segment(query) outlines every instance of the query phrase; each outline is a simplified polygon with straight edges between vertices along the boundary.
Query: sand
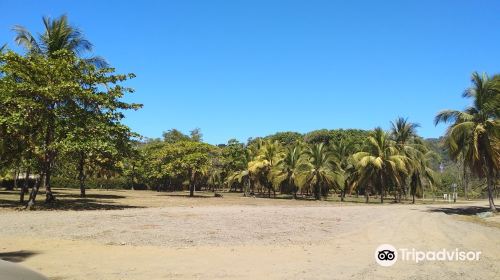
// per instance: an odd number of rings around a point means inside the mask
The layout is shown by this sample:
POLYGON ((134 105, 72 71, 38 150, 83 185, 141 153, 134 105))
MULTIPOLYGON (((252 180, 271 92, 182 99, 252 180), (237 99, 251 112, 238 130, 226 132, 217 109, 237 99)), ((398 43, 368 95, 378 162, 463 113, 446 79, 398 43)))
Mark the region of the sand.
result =
POLYGON ((492 224, 478 222, 454 209, 486 206, 486 202, 460 205, 376 205, 279 201, 276 206, 268 199, 243 198, 237 203, 224 203, 213 198, 200 198, 190 199, 169 197, 179 202, 147 208, 130 208, 121 210, 69 211, 0 211, 0 258, 19 262, 53 279, 278 279, 497 279, 500 275, 500 228, 492 224), (458 262, 430 261, 418 263, 398 261, 393 267, 381 267, 374 260, 375 247, 387 242, 398 248, 414 248, 421 250, 455 249, 481 251, 481 260, 458 262))

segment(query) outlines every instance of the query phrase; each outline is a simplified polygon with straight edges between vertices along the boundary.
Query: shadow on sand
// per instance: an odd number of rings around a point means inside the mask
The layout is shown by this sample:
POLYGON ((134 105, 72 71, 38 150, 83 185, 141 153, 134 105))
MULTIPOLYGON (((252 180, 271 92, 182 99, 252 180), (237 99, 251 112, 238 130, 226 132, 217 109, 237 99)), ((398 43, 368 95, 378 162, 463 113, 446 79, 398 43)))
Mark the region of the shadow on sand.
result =
POLYGON ((160 196, 176 197, 183 198, 181 197, 187 198, 214 198, 214 196, 212 195, 198 195, 196 194, 192 197, 189 196, 189 194, 161 194, 161 193, 157 195, 160 196))
MULTIPOLYGON (((86 194, 86 197, 84 198, 91 199, 122 199, 127 197, 119 195, 103 194, 99 194, 89 193, 91 194, 86 194)), ((57 197, 79 198, 81 198, 79 194, 70 194, 66 193, 53 192, 56 196, 57 197)))
MULTIPOLYGON (((56 201, 49 203, 44 203, 44 197, 43 195, 38 198, 36 203, 30 210, 52 210, 73 211, 96 210, 119 210, 135 208, 146 208, 141 206, 137 206, 100 201, 93 199, 67 199, 61 198, 56 196, 56 201)), ((25 208, 26 204, 22 204, 17 201, 11 200, 0 200, 0 208, 12 208, 21 210, 25 208)))
POLYGON ((27 250, 19 250, 21 251, 5 252, 0 252, 0 259, 6 261, 15 263, 19 263, 24 261, 28 258, 33 256, 37 254, 39 254, 39 252, 27 250))
MULTIPOLYGON (((450 215, 456 215, 471 216, 475 215, 479 213, 490 211, 490 207, 469 206, 466 206, 462 207, 447 207, 433 208, 425 211, 428 212, 439 212, 444 213, 450 215)), ((497 208, 497 210, 500 210, 500 209, 497 208)))

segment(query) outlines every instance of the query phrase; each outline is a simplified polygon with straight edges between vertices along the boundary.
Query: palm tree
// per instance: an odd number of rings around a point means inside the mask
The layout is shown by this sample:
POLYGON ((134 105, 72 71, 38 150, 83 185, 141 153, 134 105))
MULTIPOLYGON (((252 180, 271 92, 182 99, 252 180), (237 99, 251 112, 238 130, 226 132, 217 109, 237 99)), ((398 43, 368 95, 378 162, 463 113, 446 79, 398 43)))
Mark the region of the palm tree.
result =
POLYGON ((421 126, 420 125, 416 123, 412 123, 408 121, 408 118, 398 117, 395 122, 391 122, 391 127, 392 125, 391 132, 393 138, 397 145, 404 145, 411 141, 417 134, 416 129, 421 126))
MULTIPOLYGON (((406 156, 411 160, 410 156, 418 154, 415 150, 416 146, 414 142, 415 138, 418 137, 416 129, 421 126, 418 124, 409 122, 407 118, 399 117, 393 122, 391 122, 391 136, 395 143, 400 153, 406 156)), ((400 184, 397 185, 397 194, 396 201, 401 202, 402 191, 404 193, 406 199, 407 190, 407 176, 402 172, 399 177, 401 178, 400 184)), ((408 167, 411 167, 411 162, 407 162, 408 167)))
POLYGON ((344 181, 343 185, 341 188, 341 201, 344 201, 346 191, 348 190, 350 183, 351 176, 349 176, 353 171, 353 166, 351 158, 354 153, 355 146, 354 142, 343 139, 337 143, 333 143, 331 146, 331 150, 333 154, 338 161, 339 165, 339 171, 343 173, 344 181))
POLYGON ((314 192, 315 198, 319 200, 323 194, 326 198, 330 187, 340 189, 344 181, 343 177, 333 155, 322 142, 311 146, 303 153, 306 158, 304 163, 300 165, 300 185, 304 185, 312 187, 314 192))
MULTIPOLYGON (((47 17, 42 18, 44 26, 44 32, 35 37, 31 32, 21 25, 16 25, 13 29, 16 33, 15 42, 19 45, 24 47, 28 52, 32 53, 41 54, 50 57, 54 56, 59 50, 67 50, 79 56, 92 51, 92 44, 87 40, 79 29, 69 24, 68 19, 66 15, 63 15, 58 18, 54 19, 47 17)), ((92 63, 99 67, 104 67, 108 65, 102 57, 92 57, 87 59, 87 61, 92 63)))
POLYGON ((6 48, 7 44, 5 44, 1 46, 0 49, 0 53, 2 53, 6 48))
POLYGON ((248 168, 250 163, 255 159, 255 154, 252 148, 246 148, 243 153, 241 157, 242 165, 244 168, 235 171, 229 175, 226 179, 226 183, 230 190, 234 184, 238 184, 244 188, 244 196, 247 196, 248 188, 250 188, 253 193, 253 185, 252 178, 250 172, 248 168))
POLYGON ((452 123, 447 130, 446 135, 446 144, 452 159, 457 160, 461 155, 464 159, 464 164, 466 164, 472 173, 480 178, 486 178, 490 210, 496 213, 496 209, 493 198, 493 190, 495 186, 495 181, 499 173, 500 161, 500 125, 498 119, 500 108, 500 76, 496 76, 492 78, 488 77, 485 73, 481 75, 474 71, 471 78, 472 86, 463 93, 463 97, 473 99, 472 105, 463 111, 453 110, 445 110, 438 113, 435 119, 435 124, 451 122, 452 123))
POLYGON ((256 166, 258 167, 258 171, 259 177, 261 184, 265 186, 268 190, 268 196, 271 197, 271 190, 272 188, 275 198, 276 194, 276 190, 273 188, 272 181, 272 177, 271 170, 274 166, 277 160, 279 160, 281 149, 281 144, 277 141, 265 141, 260 149, 260 154, 257 158, 257 162, 256 166))
POLYGON ((279 159, 274 167, 271 171, 273 187, 276 188, 280 186, 284 183, 293 188, 293 193, 295 200, 298 189, 297 177, 299 176, 299 169, 302 150, 300 144, 295 146, 291 146, 286 149, 283 157, 279 159))
POLYGON ((369 138, 368 137, 366 146, 364 150, 353 155, 359 174, 358 175, 358 185, 368 185, 378 187, 381 195, 381 203, 383 203, 386 185, 393 184, 400 184, 401 180, 400 179, 401 174, 405 174, 406 177, 408 173, 406 166, 407 156, 401 155, 394 142, 390 139, 389 134, 385 132, 379 127, 377 127, 369 138))
MULTIPOLYGON (((422 143, 417 143, 420 144, 415 150, 414 149, 415 153, 413 153, 408 156, 410 160, 411 170, 410 180, 412 199, 412 203, 415 204, 415 198, 417 191, 421 191, 423 194, 423 187, 426 182, 431 188, 435 182, 436 175, 434 171, 430 168, 430 164, 431 160, 436 159, 437 154, 430 150, 422 143)), ((417 141, 420 142, 420 140, 417 141)))

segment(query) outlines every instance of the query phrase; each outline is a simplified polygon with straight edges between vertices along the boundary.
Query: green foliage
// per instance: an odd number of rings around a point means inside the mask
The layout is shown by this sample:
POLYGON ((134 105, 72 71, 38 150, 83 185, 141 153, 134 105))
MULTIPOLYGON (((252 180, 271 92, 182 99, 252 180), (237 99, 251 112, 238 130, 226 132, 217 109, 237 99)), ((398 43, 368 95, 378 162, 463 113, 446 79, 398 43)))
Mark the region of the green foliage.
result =
POLYGON ((291 146, 296 144, 302 141, 303 139, 303 135, 299 133, 295 132, 278 132, 274 134, 266 137, 264 139, 268 139, 273 142, 278 141, 281 145, 286 146, 291 146))
POLYGON ((176 129, 172 129, 163 133, 163 141, 165 141, 167 143, 174 143, 182 141, 187 141, 191 140, 189 136, 184 134, 178 130, 176 129))
POLYGON ((381 128, 376 128, 370 137, 367 138, 365 147, 362 151, 352 155, 358 170, 359 185, 364 185, 368 187, 374 187, 382 193, 381 200, 382 203, 387 186, 401 185, 401 178, 409 174, 407 162, 408 158, 397 149, 394 141, 391 140, 388 133, 384 132, 381 128))
POLYGON ((472 173, 478 177, 487 179, 488 192, 490 207, 491 211, 496 211, 493 199, 493 192, 495 181, 499 174, 500 166, 500 122, 498 121, 499 109, 500 82, 498 76, 492 78, 484 74, 481 75, 475 72, 471 77, 472 86, 464 92, 463 97, 472 99, 472 105, 463 111, 451 110, 445 110, 438 113, 435 119, 435 123, 446 122, 451 123, 446 133, 446 138, 445 142, 451 157, 454 160, 462 159, 472 173))
POLYGON ((370 131, 355 129, 337 129, 333 130, 321 129, 322 130, 317 130, 304 134, 304 142, 312 144, 320 143, 331 144, 338 143, 341 141, 346 141, 352 143, 358 150, 364 144, 364 140, 370 135, 370 131))
POLYGON ((330 188, 340 189, 344 182, 344 178, 340 170, 337 159, 335 159, 333 154, 324 143, 317 143, 309 146, 304 152, 305 160, 299 167, 299 185, 311 189, 314 193, 316 199, 320 199, 323 195, 325 198, 328 194, 330 188))
MULTIPOLYGON (((5 109, 0 112, 0 130, 3 147, 16 143, 16 147, 7 147, 4 151, 16 152, 17 157, 25 161, 34 160, 33 166, 41 168, 36 173, 43 173, 49 200, 50 188, 50 177, 57 157, 66 154, 70 156, 74 154, 85 155, 87 159, 92 159, 94 164, 108 164, 112 161, 117 160, 129 144, 129 139, 132 135, 127 127, 120 124, 123 114, 123 110, 140 108, 139 104, 128 104, 119 100, 127 93, 131 93, 132 89, 120 86, 119 83, 135 76, 131 74, 117 76, 111 68, 97 68, 85 60, 79 59, 72 53, 62 49, 48 56, 31 53, 25 56, 10 52, 0 55, 0 72, 3 73, 0 82, 0 106, 5 109)), ((13 154, 10 158, 17 158, 13 154)))
MULTIPOLYGON (((124 178, 88 178, 86 183, 87 188, 94 189, 131 189, 133 186, 124 178)), ((59 188, 76 188, 74 189, 80 188, 80 182, 78 179, 74 178, 58 177, 54 177, 52 183, 54 187, 59 188)), ((136 186, 135 190, 141 188, 140 184, 136 186)))

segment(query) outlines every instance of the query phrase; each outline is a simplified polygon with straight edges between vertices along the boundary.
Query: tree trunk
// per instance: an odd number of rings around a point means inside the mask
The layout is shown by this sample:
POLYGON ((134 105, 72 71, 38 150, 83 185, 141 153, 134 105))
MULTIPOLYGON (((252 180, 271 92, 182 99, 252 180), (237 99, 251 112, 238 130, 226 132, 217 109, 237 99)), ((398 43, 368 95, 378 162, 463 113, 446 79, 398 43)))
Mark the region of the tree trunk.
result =
POLYGON ((36 197, 43 180, 44 180, 43 176, 41 175, 40 174, 40 178, 37 180, 30 193, 30 197, 27 204, 27 209, 29 210, 35 203, 36 197))
POLYGON ((21 190, 20 191, 20 203, 24 203, 24 196, 27 192, 29 188, 29 183, 30 171, 30 166, 28 165, 26 172, 25 182, 24 183, 21 190))
POLYGON ((193 197, 194 197, 194 183, 190 183, 190 188, 189 186, 190 191, 190 195, 188 196, 193 197))
MULTIPOLYGON (((55 198, 51 190, 50 178, 51 180, 51 172, 54 154, 50 149, 51 144, 54 131, 54 121, 53 117, 51 117, 47 126, 47 129, 45 137, 45 146, 44 171, 44 184, 46 192, 46 203, 54 202, 55 198)), ((54 109, 55 105, 51 105, 51 109, 54 109)))
POLYGON ((415 190, 412 195, 412 204, 415 204, 415 190))
POLYGON ((46 194, 46 198, 45 202, 48 203, 55 201, 55 197, 52 192, 51 187, 51 181, 50 183, 51 175, 51 166, 50 168, 51 163, 47 163, 47 165, 44 179, 44 183, 46 194))
POLYGON ((494 203, 494 196, 493 191, 495 182, 495 178, 492 174, 491 169, 487 177, 488 196, 489 203, 490 209, 493 212, 497 212, 496 207, 494 203))
POLYGON ((316 183, 315 188, 315 198, 316 200, 320 200, 321 198, 321 193, 320 184, 318 183, 316 183))
POLYGON ((341 191, 341 202, 344 202, 345 200, 345 195, 348 188, 348 184, 349 185, 347 180, 345 180, 344 183, 344 187, 341 191))
POLYGON ((465 199, 468 200, 468 179, 466 166, 464 163, 463 174, 464 191, 464 193, 465 199))
POLYGON ((191 174, 189 184, 190 195, 188 196, 193 197, 194 197, 194 192, 195 188, 194 183, 194 176, 195 176, 194 172, 191 172, 191 174))
POLYGON ((85 196, 86 198, 85 187, 85 175, 84 171, 85 157, 84 153, 81 153, 80 158, 79 165, 78 170, 79 168, 79 177, 78 175, 80 186, 80 197, 84 198, 85 196))
POLYGON ((380 175, 381 189, 381 197, 380 197, 382 205, 384 202, 384 193, 385 195, 384 191, 385 189, 384 184, 383 175, 380 175))
POLYGON ((9 188, 9 190, 13 190, 18 188, 18 179, 20 171, 16 168, 14 171, 13 178, 13 184, 12 188, 9 188))

